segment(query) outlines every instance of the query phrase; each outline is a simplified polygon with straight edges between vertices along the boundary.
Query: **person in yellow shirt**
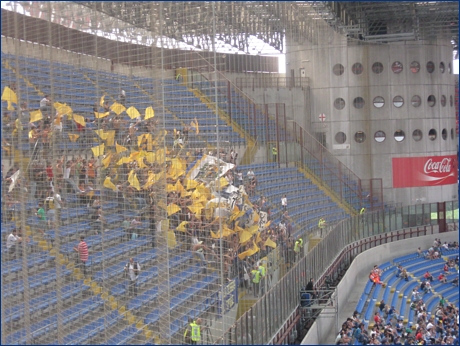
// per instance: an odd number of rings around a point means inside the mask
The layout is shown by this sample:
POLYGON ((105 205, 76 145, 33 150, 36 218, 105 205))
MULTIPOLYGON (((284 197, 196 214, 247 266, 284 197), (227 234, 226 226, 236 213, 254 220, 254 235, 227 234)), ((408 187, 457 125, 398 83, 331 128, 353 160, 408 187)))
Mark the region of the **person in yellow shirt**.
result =
POLYGON ((255 297, 258 297, 260 284, 260 273, 259 269, 257 265, 254 265, 254 269, 251 272, 252 279, 253 285, 253 293, 255 297))

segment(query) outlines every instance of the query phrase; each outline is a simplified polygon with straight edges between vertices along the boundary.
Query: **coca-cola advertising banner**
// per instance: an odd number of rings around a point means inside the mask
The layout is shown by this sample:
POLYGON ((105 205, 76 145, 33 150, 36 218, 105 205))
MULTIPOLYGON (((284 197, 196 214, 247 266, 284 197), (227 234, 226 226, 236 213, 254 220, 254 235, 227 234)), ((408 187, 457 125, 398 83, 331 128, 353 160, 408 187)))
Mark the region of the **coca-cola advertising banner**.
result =
POLYGON ((454 155, 450 156, 436 156, 401 158, 392 158, 393 186, 395 188, 417 187, 426 186, 437 186, 457 183, 458 178, 457 163, 457 156, 454 155))

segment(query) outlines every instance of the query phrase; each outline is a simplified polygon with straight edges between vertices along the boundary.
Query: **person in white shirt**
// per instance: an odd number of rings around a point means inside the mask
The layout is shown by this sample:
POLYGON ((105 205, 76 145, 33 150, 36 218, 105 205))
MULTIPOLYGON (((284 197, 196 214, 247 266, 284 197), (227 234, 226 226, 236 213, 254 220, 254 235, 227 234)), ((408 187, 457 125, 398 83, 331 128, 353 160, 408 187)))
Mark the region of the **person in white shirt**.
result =
POLYGON ((9 253, 12 257, 15 254, 19 253, 19 249, 18 245, 22 240, 22 238, 18 236, 17 235, 17 230, 15 229, 13 229, 11 234, 8 237, 6 242, 6 246, 9 253))
POLYGON ((253 173, 252 169, 248 169, 250 170, 247 172, 247 177, 250 181, 251 180, 255 177, 254 171, 253 173))
POLYGON ((137 296, 137 281, 139 274, 141 270, 141 267, 139 263, 134 261, 134 258, 130 258, 129 262, 126 264, 124 269, 127 273, 130 279, 129 292, 132 295, 137 296))
POLYGON ((283 212, 287 210, 287 198, 285 194, 281 199, 281 203, 283 210, 283 212))
POLYGON ((40 102, 40 110, 43 112, 47 112, 51 111, 51 101, 49 97, 49 95, 45 95, 43 99, 40 102))

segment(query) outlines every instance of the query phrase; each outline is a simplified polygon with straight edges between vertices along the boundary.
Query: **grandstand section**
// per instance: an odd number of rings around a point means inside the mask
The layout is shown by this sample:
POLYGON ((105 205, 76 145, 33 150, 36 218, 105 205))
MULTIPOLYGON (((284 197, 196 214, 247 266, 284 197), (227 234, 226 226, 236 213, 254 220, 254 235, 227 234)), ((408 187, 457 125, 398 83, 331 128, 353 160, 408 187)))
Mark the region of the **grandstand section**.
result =
MULTIPOLYGON (((457 161, 454 139, 450 46, 447 37, 440 38, 416 51, 435 61, 436 75, 431 79, 431 64, 423 62, 423 74, 401 76, 392 61, 412 62, 414 40, 399 57, 392 47, 363 41, 360 45, 336 29, 325 16, 325 3, 153 2, 12 2, 2 2, 1 101, 2 118, 1 319, 1 344, 269 344, 294 342, 294 330, 300 320, 308 329, 322 313, 328 320, 339 315, 343 299, 337 285, 363 251, 414 237, 454 234, 458 230, 457 161), (406 98, 405 106, 416 107, 405 92, 422 95, 420 143, 409 110, 395 105, 393 90, 406 98), (309 293, 306 299, 309 310, 299 309, 299 294, 310 277, 314 278, 321 298, 309 293), (279 73, 273 51, 286 52, 290 73, 279 73), (387 76, 379 81, 371 65, 377 57, 387 76), (420 166, 424 162, 423 178, 414 170, 402 177, 397 171, 420 166), (361 67, 344 63, 367 56, 361 67), (388 53, 384 60, 375 54, 381 49, 388 53), (436 56, 428 56, 433 47, 439 51, 436 56), (356 80, 364 70, 367 80, 356 80)), ((367 285, 357 304, 369 329, 376 301, 389 300, 401 311, 405 325, 413 326, 415 316, 406 301, 424 270, 438 270, 445 258, 426 260, 409 256, 378 261, 386 287, 367 285), (410 272, 408 282, 391 276, 397 260, 410 272)), ((440 294, 458 306, 458 297, 447 284, 432 284, 433 292, 426 294, 428 308, 433 311, 440 294)), ((315 340, 324 340, 325 325, 320 326, 315 340)), ((442 254, 456 257, 458 250, 442 254)))

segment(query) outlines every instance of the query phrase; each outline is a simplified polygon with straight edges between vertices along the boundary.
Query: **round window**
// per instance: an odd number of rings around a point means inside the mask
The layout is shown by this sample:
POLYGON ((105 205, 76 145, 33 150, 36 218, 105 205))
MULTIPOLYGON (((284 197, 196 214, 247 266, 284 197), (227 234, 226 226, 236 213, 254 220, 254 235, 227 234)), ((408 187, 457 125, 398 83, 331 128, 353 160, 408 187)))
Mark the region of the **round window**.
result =
POLYGON ((403 64, 401 62, 397 61, 396 61, 392 64, 391 68, 394 73, 398 74, 402 72, 403 70, 403 64))
POLYGON ((373 101, 373 105, 377 108, 382 108, 384 106, 385 102, 384 98, 379 96, 375 97, 373 101))
POLYGON ((339 132, 335 135, 335 139, 338 144, 341 144, 345 143, 346 139, 346 136, 344 132, 339 132))
POLYGON ((455 136, 454 130, 455 129, 451 128, 451 139, 453 140, 455 136))
POLYGON ((360 109, 364 107, 365 103, 364 99, 361 97, 357 97, 353 100, 353 104, 355 108, 360 109))
POLYGON ((445 107, 446 105, 446 97, 447 96, 443 95, 441 97, 441 103, 442 107, 445 107))
POLYGON ((414 95, 411 100, 411 102, 412 106, 417 107, 419 107, 421 104, 421 99, 418 95, 414 95))
POLYGON ((405 135, 404 131, 400 130, 397 130, 396 132, 395 130, 394 137, 397 142, 400 142, 404 140, 405 136, 405 135))
POLYGON ((375 141, 379 143, 383 142, 386 138, 386 136, 385 132, 381 131, 377 131, 376 133, 375 131, 374 137, 375 141))
POLYGON ((420 69, 420 65, 419 62, 415 61, 413 61, 410 65, 410 69, 412 73, 418 73, 420 69))
POLYGON ((435 65, 432 61, 428 61, 430 62, 427 62, 426 66, 428 73, 433 73, 435 69, 435 65))
POLYGON ((345 107, 345 103, 344 99, 340 98, 336 98, 338 99, 335 99, 334 103, 334 107, 339 110, 343 109, 345 107))
POLYGON ((420 141, 422 139, 423 135, 422 136, 422 131, 418 129, 416 129, 415 131, 414 129, 412 136, 415 141, 420 141))
POLYGON ((334 65, 333 69, 333 73, 338 76, 342 75, 344 72, 344 66, 341 64, 337 64, 335 65, 334 65))
POLYGON ((433 141, 437 138, 437 133, 435 129, 431 129, 428 134, 430 140, 433 141))
POLYGON ((354 64, 353 64, 352 68, 352 72, 357 75, 360 75, 363 71, 363 65, 360 63, 356 63, 354 64))
POLYGON ((379 73, 383 72, 383 68, 384 68, 382 63, 380 62, 375 62, 372 66, 372 71, 377 74, 381 74, 379 73))
POLYGON ((404 102, 404 99, 400 96, 395 96, 393 99, 393 103, 395 107, 399 108, 403 106, 404 102))
POLYGON ((442 138, 443 140, 447 140, 448 134, 447 129, 443 129, 442 132, 442 138))
POLYGON ((439 68, 441 73, 444 73, 445 71, 445 66, 443 62, 440 62, 439 68))
POLYGON ((451 64, 449 61, 448 66, 448 73, 451 74, 451 64))
POLYGON ((354 138, 357 143, 363 143, 365 141, 366 137, 365 133, 361 131, 359 131, 355 133, 354 138))
POLYGON ((428 99, 427 100, 428 105, 431 107, 432 107, 436 104, 436 100, 434 95, 429 95, 428 99))
POLYGON ((454 96, 450 95, 450 107, 453 107, 453 97, 454 96))

